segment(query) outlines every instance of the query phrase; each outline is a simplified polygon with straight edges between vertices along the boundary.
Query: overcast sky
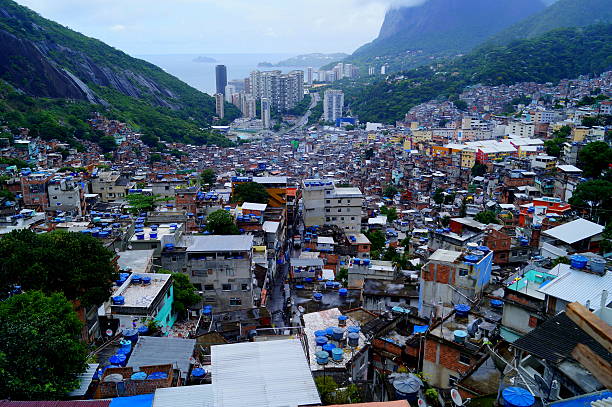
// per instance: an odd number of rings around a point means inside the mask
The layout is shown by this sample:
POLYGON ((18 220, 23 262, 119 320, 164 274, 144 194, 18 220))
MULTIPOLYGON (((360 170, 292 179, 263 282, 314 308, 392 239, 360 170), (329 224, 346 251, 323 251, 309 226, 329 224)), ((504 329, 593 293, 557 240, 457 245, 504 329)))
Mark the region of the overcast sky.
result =
POLYGON ((29 7, 45 17, 51 19, 82 33, 99 39, 132 55, 186 53, 269 53, 350 52, 376 37, 382 23, 386 9, 394 6, 418 3, 423 0, 16 0, 21 4, 29 7))

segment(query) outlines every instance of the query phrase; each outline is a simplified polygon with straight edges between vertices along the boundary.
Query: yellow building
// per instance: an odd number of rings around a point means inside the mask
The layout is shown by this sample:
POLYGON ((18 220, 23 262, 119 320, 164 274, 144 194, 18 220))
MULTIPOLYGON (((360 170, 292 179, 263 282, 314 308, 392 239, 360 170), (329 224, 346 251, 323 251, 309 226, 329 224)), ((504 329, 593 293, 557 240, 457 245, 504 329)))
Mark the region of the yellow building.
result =
POLYGON ((582 142, 589 133, 590 129, 588 127, 582 126, 577 126, 572 129, 572 134, 571 132, 572 140, 572 141, 577 142, 582 142))
POLYGON ((468 148, 464 148, 466 149, 461 150, 461 168, 466 169, 471 168, 475 165, 476 161, 476 152, 474 149, 468 148))
POLYGON ((412 136, 413 140, 414 143, 431 142, 432 138, 432 131, 430 130, 416 130, 412 132, 412 136))

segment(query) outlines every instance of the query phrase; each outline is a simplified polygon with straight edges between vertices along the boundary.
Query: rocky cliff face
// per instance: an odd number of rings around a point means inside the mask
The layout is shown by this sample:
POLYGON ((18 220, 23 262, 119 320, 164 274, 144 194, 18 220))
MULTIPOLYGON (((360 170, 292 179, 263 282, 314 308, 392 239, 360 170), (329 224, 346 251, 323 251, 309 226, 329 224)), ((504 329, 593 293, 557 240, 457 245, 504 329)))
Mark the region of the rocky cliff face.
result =
POLYGON ((539 0, 429 0, 418 6, 392 9, 388 11, 377 39, 356 51, 355 55, 367 53, 374 55, 381 54, 399 53, 408 50, 421 50, 433 52, 459 52, 467 50, 485 41, 487 37, 543 9, 545 4, 539 0))

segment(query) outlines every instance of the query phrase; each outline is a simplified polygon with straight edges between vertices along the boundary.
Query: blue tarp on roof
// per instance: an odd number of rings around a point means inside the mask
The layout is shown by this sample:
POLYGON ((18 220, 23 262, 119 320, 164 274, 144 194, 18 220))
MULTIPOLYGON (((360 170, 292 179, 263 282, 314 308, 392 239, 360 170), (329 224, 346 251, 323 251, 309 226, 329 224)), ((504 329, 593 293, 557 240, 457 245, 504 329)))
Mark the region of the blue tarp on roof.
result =
POLYGON ((114 398, 111 402, 110 407, 151 407, 153 403, 154 394, 147 394, 145 395, 139 395, 135 396, 114 398))
POLYGON ((428 330, 429 326, 430 325, 424 325, 422 326, 418 325, 414 325, 413 330, 413 334, 422 333, 426 332, 428 330))

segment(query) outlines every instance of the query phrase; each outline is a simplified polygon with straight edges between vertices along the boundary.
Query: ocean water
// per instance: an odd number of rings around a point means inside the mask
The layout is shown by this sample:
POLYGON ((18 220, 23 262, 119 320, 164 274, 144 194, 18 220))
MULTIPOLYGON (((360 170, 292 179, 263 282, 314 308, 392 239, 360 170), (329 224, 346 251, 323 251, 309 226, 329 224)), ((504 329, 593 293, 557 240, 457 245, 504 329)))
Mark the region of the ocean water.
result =
POLYGON ((228 80, 247 78, 252 70, 279 70, 286 72, 293 70, 302 70, 306 73, 307 67, 257 67, 257 63, 264 62, 276 63, 282 60, 295 56, 295 54, 171 54, 165 55, 138 55, 137 58, 143 59, 156 65, 195 88, 212 95, 216 92, 215 79, 215 66, 219 64, 226 65, 228 80), (214 58, 217 62, 205 63, 192 61, 199 56, 214 58))

